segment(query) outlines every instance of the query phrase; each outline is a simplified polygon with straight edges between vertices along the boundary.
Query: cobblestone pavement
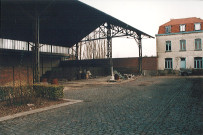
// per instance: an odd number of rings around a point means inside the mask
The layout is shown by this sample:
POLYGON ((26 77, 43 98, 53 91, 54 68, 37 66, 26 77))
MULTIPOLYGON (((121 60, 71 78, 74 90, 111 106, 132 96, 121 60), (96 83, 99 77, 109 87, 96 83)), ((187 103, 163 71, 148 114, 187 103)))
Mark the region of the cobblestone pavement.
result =
POLYGON ((25 135, 34 134, 41 135, 45 134, 70 135, 115 135, 203 135, 203 129, 203 78, 187 77, 141 77, 136 80, 124 84, 114 85, 103 85, 91 88, 78 90, 69 90, 65 92, 65 96, 68 98, 85 100, 84 102, 48 111, 23 117, 18 118, 11 120, 0 122, 0 135, 10 135, 15 134, 20 135, 27 134, 25 135))

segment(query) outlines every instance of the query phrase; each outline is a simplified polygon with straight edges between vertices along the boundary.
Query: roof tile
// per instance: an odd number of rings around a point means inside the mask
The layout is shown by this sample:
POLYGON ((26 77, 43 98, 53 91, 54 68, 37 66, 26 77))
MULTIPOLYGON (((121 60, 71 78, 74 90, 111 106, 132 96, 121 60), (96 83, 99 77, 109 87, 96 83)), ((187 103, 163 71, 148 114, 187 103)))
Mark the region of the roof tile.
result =
POLYGON ((160 26, 167 26, 181 24, 196 23, 198 23, 203 22, 203 20, 199 18, 195 17, 190 17, 192 18, 186 18, 176 19, 172 19, 168 22, 160 26))
POLYGON ((180 32, 179 27, 180 24, 186 24, 186 31, 194 31, 194 23, 201 23, 201 30, 203 30, 203 20, 199 18, 195 17, 190 17, 192 18, 186 18, 176 19, 172 19, 168 22, 160 26, 159 27, 158 34, 165 34, 165 26, 171 26, 171 33, 176 33, 180 32))

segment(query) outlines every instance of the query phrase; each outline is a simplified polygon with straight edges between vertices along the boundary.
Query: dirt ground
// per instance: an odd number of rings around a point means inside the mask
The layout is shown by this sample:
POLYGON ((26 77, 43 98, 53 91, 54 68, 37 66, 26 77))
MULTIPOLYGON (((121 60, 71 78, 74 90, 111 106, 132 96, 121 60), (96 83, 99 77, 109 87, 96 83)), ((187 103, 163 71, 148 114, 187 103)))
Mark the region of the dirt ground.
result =
POLYGON ((62 103, 67 102, 69 101, 59 100, 55 100, 57 101, 40 98, 37 98, 36 97, 35 102, 29 104, 17 105, 8 105, 6 101, 2 102, 0 102, 0 117, 4 117, 5 116, 14 114, 27 111, 36 109, 46 107, 53 105, 62 103))
MULTIPOLYGON (((71 90, 86 89, 84 88, 96 87, 102 85, 116 85, 129 82, 137 79, 140 80, 136 82, 138 86, 145 86, 154 82, 152 81, 145 81, 145 76, 135 76, 129 79, 125 80, 123 80, 121 79, 114 82, 109 82, 111 76, 106 76, 108 77, 100 77, 92 79, 87 79, 71 81, 60 81, 59 83, 64 86, 64 91, 71 90)), ((147 77, 152 77, 156 79, 163 78, 202 78, 202 76, 171 76, 149 76, 147 77)))
POLYGON ((109 81, 111 77, 112 76, 108 76, 104 77, 99 77, 91 79, 76 80, 74 81, 60 81, 59 83, 65 87, 64 90, 64 91, 69 90, 74 90, 86 88, 93 87, 97 87, 99 85, 115 85, 128 82, 131 81, 132 81, 138 78, 140 76, 134 76, 133 78, 125 80, 119 79, 121 80, 113 81, 114 82, 109 81))

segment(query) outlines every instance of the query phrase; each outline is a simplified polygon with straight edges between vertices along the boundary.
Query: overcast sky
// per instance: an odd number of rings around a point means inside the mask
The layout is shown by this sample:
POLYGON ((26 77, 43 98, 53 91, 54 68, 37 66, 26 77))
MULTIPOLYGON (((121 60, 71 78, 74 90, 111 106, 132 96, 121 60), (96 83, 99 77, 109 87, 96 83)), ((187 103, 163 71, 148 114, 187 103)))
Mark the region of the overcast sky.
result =
MULTIPOLYGON (((196 17, 203 19, 203 0, 79 0, 112 16, 138 29, 142 31, 155 37, 155 34, 157 34, 159 26, 173 19, 181 18, 196 17)), ((133 39, 119 38, 115 38, 113 41, 113 57, 138 57, 138 48, 137 44, 133 39)), ((142 43, 143 45, 143 56, 156 56, 156 39, 143 39, 142 43)))

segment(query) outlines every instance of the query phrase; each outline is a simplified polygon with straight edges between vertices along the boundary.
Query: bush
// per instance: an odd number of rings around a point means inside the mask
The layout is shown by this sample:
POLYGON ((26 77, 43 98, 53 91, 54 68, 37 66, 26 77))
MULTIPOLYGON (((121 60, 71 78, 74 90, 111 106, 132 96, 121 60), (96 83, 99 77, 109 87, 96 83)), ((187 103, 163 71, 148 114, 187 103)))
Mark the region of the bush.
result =
POLYGON ((63 98, 64 95, 63 92, 64 87, 63 86, 55 85, 48 85, 34 84, 33 86, 33 90, 34 90, 37 97, 40 97, 47 98, 55 100, 61 98, 63 98))
POLYGON ((54 100, 56 100, 60 98, 63 98, 63 86, 53 85, 47 85, 33 84, 35 85, 25 86, 14 86, 16 87, 8 86, 0 86, 0 101, 6 101, 8 105, 16 105, 25 104, 30 102, 36 98, 34 97, 39 97, 46 98, 54 100))
POLYGON ((21 104, 29 102, 30 98, 30 97, 34 96, 33 90, 31 86, 14 86, 16 87, 8 86, 0 86, 0 101, 8 101, 8 104, 17 104, 21 103, 21 104))
POLYGON ((0 86, 0 101, 4 101, 8 99, 10 91, 11 91, 11 87, 4 87, 0 86))

